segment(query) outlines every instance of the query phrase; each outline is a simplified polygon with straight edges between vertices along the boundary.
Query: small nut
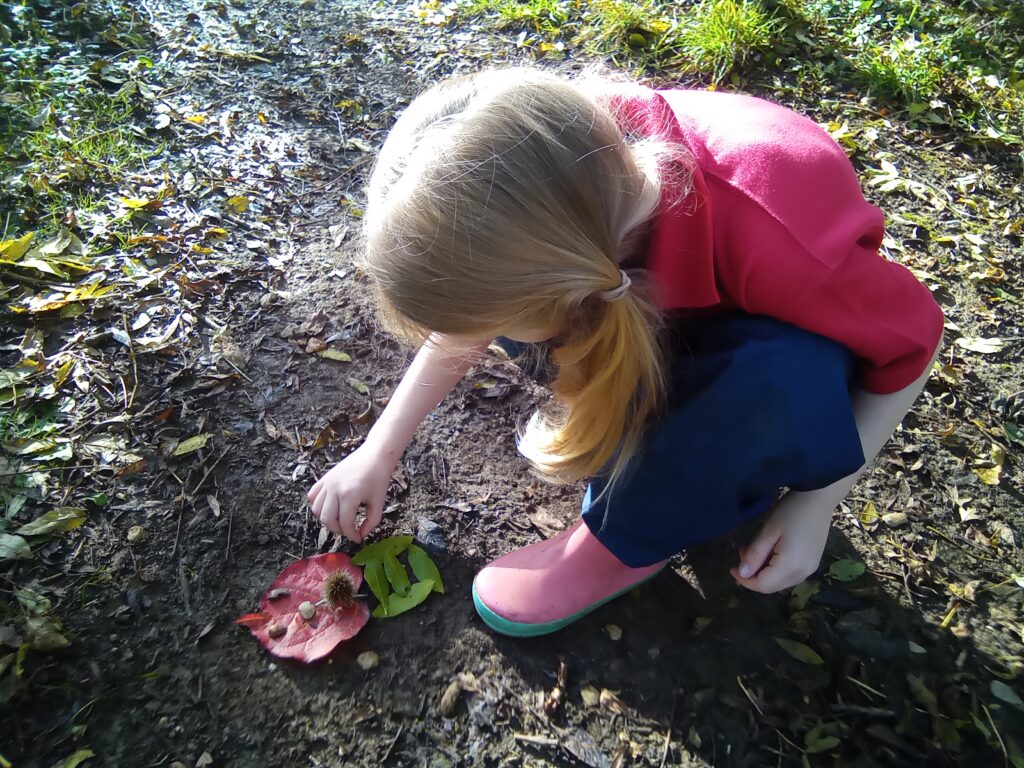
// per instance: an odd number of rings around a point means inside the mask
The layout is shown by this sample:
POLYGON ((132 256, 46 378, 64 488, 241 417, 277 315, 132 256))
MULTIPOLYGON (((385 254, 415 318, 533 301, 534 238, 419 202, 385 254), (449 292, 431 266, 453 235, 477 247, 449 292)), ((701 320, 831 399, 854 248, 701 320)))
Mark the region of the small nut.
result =
POLYGON ((368 671, 378 666, 379 662, 379 657, 375 652, 369 651, 358 655, 357 660, 358 665, 365 671, 368 671))
POLYGON ((142 525, 137 525, 132 527, 128 530, 127 537, 128 543, 134 545, 143 543, 148 537, 148 532, 142 525))
POLYGON ((298 611, 304 620, 309 621, 312 619, 316 612, 316 607, 311 601, 305 601, 298 606, 298 611))
POLYGON ((267 631, 270 638, 275 639, 280 637, 284 635, 287 631, 285 626, 281 624, 272 624, 268 627, 267 631))

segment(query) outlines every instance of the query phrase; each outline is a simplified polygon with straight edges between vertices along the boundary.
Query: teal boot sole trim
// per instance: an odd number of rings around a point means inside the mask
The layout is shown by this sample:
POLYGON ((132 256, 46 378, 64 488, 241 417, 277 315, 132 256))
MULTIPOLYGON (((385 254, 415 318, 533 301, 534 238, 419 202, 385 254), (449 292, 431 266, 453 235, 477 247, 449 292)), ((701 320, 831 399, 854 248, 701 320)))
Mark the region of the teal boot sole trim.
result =
POLYGON ((549 622, 534 624, 516 622, 505 618, 495 613, 483 603, 476 590, 475 579, 472 588, 473 603, 478 613, 486 625, 491 629, 499 633, 514 637, 534 637, 552 633, 561 629, 578 620, 609 602, 638 587, 657 576, 662 570, 661 568, 638 582, 592 604, 582 610, 561 619, 549 622))

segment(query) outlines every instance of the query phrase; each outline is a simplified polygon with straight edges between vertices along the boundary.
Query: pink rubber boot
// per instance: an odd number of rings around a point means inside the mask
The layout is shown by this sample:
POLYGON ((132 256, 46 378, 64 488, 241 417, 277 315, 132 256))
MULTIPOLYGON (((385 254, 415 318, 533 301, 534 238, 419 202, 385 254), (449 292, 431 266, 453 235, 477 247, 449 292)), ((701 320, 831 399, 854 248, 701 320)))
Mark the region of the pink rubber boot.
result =
POLYGON ((477 575, 473 584, 473 598, 476 609, 486 624, 499 633, 520 637, 543 635, 564 627, 657 574, 668 560, 641 568, 631 568, 623 564, 593 536, 582 520, 555 537, 511 552, 485 566, 477 575))

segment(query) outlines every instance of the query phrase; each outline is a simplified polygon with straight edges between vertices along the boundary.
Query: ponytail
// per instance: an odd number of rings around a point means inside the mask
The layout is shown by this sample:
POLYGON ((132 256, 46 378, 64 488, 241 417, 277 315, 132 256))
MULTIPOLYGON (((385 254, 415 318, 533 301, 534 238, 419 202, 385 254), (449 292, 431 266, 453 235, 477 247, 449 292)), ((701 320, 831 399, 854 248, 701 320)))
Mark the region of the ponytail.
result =
POLYGON ((614 300, 590 299, 591 321, 583 324, 583 331, 568 337, 553 353, 559 372, 552 388, 561 407, 552 412, 535 414, 521 435, 519 447, 543 477, 560 482, 569 482, 600 473, 607 473, 610 489, 620 480, 638 449, 649 420, 662 406, 665 396, 665 380, 663 354, 660 341, 660 316, 650 299, 635 287, 614 300))

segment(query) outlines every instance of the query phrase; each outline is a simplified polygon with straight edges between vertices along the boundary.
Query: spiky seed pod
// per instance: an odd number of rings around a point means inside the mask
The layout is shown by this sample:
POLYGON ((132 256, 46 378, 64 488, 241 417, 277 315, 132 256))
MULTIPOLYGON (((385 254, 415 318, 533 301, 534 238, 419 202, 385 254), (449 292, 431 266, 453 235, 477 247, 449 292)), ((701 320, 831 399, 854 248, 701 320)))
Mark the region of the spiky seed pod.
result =
POLYGON ((355 583, 353 577, 346 570, 340 569, 330 573, 324 581, 322 594, 324 600, 331 609, 344 609, 354 604, 356 595, 355 583))

